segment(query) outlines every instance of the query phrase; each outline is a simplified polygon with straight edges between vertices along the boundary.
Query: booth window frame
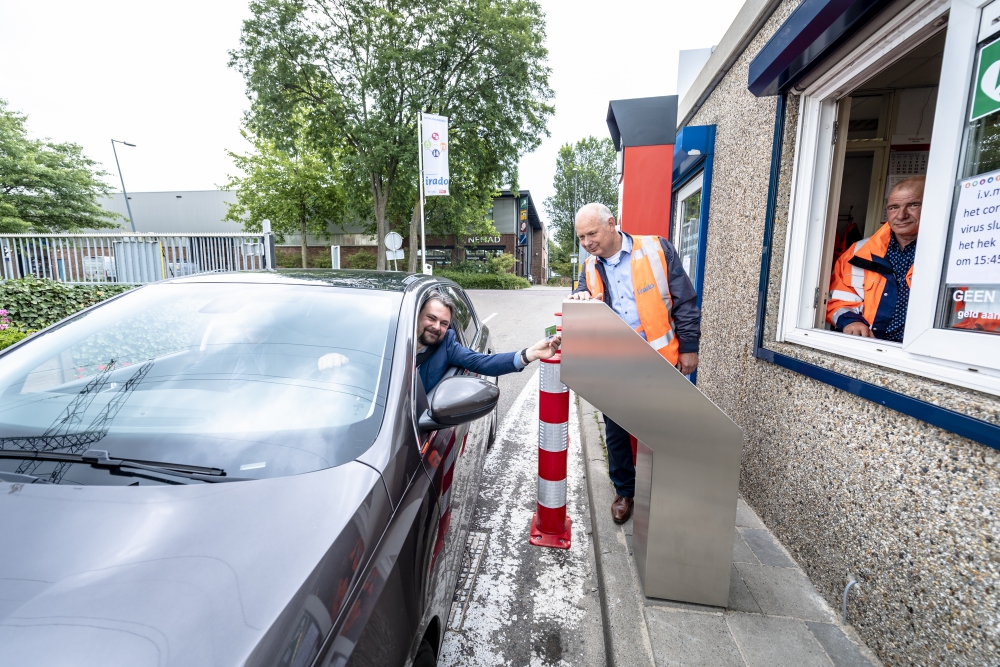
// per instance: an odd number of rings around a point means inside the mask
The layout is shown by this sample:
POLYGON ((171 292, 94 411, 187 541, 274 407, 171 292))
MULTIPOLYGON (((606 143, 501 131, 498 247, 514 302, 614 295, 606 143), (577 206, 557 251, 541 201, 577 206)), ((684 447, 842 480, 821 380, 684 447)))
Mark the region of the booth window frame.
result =
POLYGON ((975 61, 981 9, 990 2, 970 2, 966 0, 917 0, 882 26, 843 61, 818 77, 801 94, 792 176, 792 188, 778 314, 776 342, 788 342, 1000 396, 1000 341, 993 335, 935 328, 943 268, 968 101, 968 87, 975 61), (820 298, 829 201, 834 165, 834 127, 841 98, 920 42, 947 28, 941 72, 949 73, 940 79, 927 172, 920 236, 903 344, 849 336, 815 327, 825 313, 825 300, 820 298))

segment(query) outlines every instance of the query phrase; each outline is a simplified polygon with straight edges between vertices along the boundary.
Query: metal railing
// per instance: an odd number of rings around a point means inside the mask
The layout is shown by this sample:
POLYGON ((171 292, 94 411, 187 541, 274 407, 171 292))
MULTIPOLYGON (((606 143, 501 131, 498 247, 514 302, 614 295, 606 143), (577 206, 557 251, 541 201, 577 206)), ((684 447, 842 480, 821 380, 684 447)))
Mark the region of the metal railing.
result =
POLYGON ((92 234, 0 234, 0 257, 4 279, 20 278, 29 275, 70 283, 115 283, 142 284, 169 278, 203 273, 274 268, 274 236, 269 233, 228 233, 183 235, 150 233, 96 233, 92 234))

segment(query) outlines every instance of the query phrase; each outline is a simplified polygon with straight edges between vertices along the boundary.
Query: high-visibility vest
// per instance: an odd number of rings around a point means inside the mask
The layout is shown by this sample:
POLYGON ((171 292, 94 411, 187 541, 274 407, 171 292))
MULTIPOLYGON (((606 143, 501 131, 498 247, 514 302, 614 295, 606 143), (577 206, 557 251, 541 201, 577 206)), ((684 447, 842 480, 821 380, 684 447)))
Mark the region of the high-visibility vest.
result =
MULTIPOLYGON (((892 267, 885 258, 891 239, 891 228, 885 223, 875 234, 852 245, 836 261, 831 279, 829 299, 827 303, 827 321, 836 328, 839 317, 848 312, 859 313, 871 327, 875 325, 876 316, 881 306, 888 275, 892 273, 892 267)), ((904 277, 908 287, 912 286, 913 265, 904 277)), ((883 312, 890 316, 895 307, 895 302, 887 304, 883 312)))
MULTIPOLYGON (((668 281, 669 268, 658 236, 634 236, 630 262, 633 288, 640 324, 636 331, 645 334, 648 343, 674 366, 679 362, 679 341, 675 335, 672 316, 672 301, 668 281)), ((585 275, 588 290, 593 298, 603 300, 605 288, 597 268, 597 256, 589 256, 585 263, 585 275)))

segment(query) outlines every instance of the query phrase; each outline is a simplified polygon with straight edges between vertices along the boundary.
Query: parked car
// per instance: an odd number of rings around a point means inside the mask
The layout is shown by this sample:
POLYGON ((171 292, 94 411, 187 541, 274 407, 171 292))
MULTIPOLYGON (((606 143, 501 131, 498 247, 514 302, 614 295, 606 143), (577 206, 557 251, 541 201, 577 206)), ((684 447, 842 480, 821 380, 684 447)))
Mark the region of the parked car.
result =
POLYGON ((465 293, 450 280, 402 274, 329 270, 214 274, 185 277, 144 286, 81 312, 0 353, 0 652, 3 665, 185 666, 433 665, 443 639, 487 447, 496 427, 497 383, 454 370, 427 396, 414 369, 416 310, 429 289, 445 290, 459 304, 453 326, 469 347, 487 352, 490 338, 465 293))

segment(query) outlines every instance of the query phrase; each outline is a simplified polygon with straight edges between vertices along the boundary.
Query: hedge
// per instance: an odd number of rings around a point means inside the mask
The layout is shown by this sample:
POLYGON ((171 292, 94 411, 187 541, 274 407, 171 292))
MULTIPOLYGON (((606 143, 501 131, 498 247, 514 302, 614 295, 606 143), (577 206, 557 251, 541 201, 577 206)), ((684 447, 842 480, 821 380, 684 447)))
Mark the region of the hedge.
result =
POLYGON ((10 328, 3 331, 18 330, 22 332, 41 329, 87 307, 133 288, 135 285, 106 284, 80 285, 70 285, 49 279, 41 279, 31 276, 19 279, 0 281, 0 308, 5 309, 9 312, 10 328))
POLYGON ((521 289, 530 287, 530 283, 524 278, 508 273, 470 273, 451 271, 436 271, 435 275, 450 279, 457 283, 465 289, 521 289))
POLYGON ((345 262, 346 268, 368 270, 375 270, 377 267, 377 260, 375 256, 363 250, 359 250, 346 258, 345 262))
POLYGON ((27 332, 11 329, 6 329, 4 330, 0 330, 0 350, 10 346, 31 334, 27 332))

